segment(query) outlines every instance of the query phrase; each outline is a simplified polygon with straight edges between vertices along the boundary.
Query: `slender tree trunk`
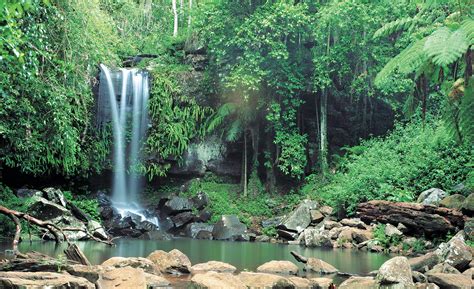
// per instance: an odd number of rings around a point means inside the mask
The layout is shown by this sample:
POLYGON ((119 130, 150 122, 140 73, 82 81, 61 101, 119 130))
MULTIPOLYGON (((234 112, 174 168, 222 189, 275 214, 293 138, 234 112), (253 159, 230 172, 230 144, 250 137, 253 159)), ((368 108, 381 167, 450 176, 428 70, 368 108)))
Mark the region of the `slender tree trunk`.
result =
POLYGON ((248 177, 248 170, 247 151, 247 135, 245 130, 244 133, 244 152, 243 165, 244 169, 243 176, 243 193, 244 197, 247 197, 248 193, 247 183, 248 177))
POLYGON ((191 0, 189 0, 189 5, 188 20, 188 29, 191 28, 192 18, 191 13, 192 15, 192 9, 193 1, 191 0))
POLYGON ((269 159, 264 160, 270 164, 266 166, 266 188, 267 192, 273 192, 275 188, 276 184, 276 181, 274 169, 274 161, 272 158, 273 144, 272 140, 272 136, 270 132, 268 132, 266 136, 266 144, 267 152, 268 150, 270 157, 269 155, 269 159))
POLYGON ((320 106, 320 118, 321 116, 320 125, 320 161, 321 171, 323 176, 327 174, 328 170, 328 152, 327 129, 327 98, 328 98, 326 89, 324 89, 322 95, 320 106))
POLYGON ((177 37, 178 33, 178 14, 176 0, 172 0, 172 8, 174 17, 173 36, 173 37, 177 37))

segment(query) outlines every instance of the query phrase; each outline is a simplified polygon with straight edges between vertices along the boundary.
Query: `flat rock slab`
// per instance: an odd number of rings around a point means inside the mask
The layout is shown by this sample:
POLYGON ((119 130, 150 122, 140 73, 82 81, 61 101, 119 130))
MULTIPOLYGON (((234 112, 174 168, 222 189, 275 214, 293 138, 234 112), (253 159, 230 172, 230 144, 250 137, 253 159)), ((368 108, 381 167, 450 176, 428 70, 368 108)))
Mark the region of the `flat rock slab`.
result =
POLYGON ((270 261, 268 262, 263 264, 257 268, 257 271, 261 273, 281 274, 296 275, 298 271, 298 267, 293 263, 289 261, 270 261))
POLYGON ((0 288, 24 288, 28 289, 33 288, 60 288, 67 289, 72 288, 95 289, 95 285, 84 278, 63 274, 48 272, 0 272, 0 288))
POLYGON ((208 261, 210 262, 196 264, 191 267, 191 270, 193 273, 202 272, 212 271, 222 273, 233 273, 236 271, 236 267, 227 263, 222 262, 218 261, 208 261))
POLYGON ((247 287, 238 277, 229 273, 219 273, 212 271, 208 271, 210 272, 196 274, 192 277, 191 282, 193 287, 202 288, 217 289, 221 288, 238 289, 246 289, 247 287))
POLYGON ((249 288, 273 288, 271 287, 280 288, 295 288, 294 284, 286 278, 282 276, 264 273, 243 272, 238 275, 238 277, 243 284, 249 288))

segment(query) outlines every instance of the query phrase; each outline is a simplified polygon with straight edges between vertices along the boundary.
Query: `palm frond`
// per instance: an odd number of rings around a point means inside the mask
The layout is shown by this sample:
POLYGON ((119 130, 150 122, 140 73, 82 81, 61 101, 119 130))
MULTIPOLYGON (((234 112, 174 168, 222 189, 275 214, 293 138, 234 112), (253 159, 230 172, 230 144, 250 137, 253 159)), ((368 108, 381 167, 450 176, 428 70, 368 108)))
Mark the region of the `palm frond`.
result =
POLYGON ((465 53, 469 46, 468 39, 465 30, 460 28, 454 31, 453 31, 446 27, 441 27, 433 32, 426 41, 424 45, 424 50, 428 57, 432 58, 433 63, 441 66, 445 66, 450 64, 454 62, 465 53))
POLYGON ((237 106, 233 103, 225 103, 218 108, 208 119, 205 124, 206 130, 209 133, 213 131, 223 124, 225 120, 237 110, 237 106))
POLYGON ((408 17, 404 18, 401 18, 394 21, 388 23, 384 25, 375 32, 372 39, 376 39, 382 37, 387 36, 393 33, 401 30, 405 30, 418 21, 418 18, 414 17, 408 17))
POLYGON ((469 45, 474 45, 474 21, 473 19, 469 19, 462 22, 460 29, 462 29, 465 33, 468 40, 469 45))
POLYGON ((426 62, 427 58, 424 49, 426 38, 424 38, 417 41, 406 48, 399 54, 390 60, 384 67, 377 75, 375 79, 375 84, 380 87, 386 79, 387 80, 394 72, 398 70, 401 74, 408 74, 413 72, 419 69, 426 62))
POLYGON ((236 119, 238 120, 233 121, 229 127, 227 132, 226 135, 226 140, 230 142, 232 142, 238 139, 239 136, 242 131, 242 123, 240 119, 236 119))

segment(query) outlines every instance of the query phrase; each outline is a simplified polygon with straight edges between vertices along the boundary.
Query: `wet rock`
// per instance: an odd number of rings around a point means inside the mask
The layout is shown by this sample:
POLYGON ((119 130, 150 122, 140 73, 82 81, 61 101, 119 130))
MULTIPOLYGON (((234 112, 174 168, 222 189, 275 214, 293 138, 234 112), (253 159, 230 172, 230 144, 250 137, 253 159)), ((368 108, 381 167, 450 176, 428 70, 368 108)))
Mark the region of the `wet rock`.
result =
POLYGON ((99 211, 100 215, 103 220, 107 220, 112 219, 115 213, 113 208, 109 206, 105 207, 100 207, 99 211))
POLYGON ((358 218, 353 218, 349 219, 345 218, 347 219, 342 219, 340 222, 341 225, 351 227, 362 229, 366 229, 366 224, 358 218))
POLYGON ((186 198, 179 197, 175 196, 172 197, 172 198, 166 201, 161 209, 162 212, 168 215, 175 215, 182 212, 191 211, 194 207, 192 202, 186 198))
POLYGON ((43 190, 44 194, 43 195, 46 199, 50 201, 65 207, 67 206, 67 201, 64 195, 61 191, 61 190, 53 188, 46 188, 44 189, 43 190))
POLYGON ((223 215, 221 218, 214 226, 212 234, 214 239, 219 240, 227 240, 244 241, 248 240, 247 232, 247 228, 245 224, 241 223, 237 216, 233 215, 223 215))
POLYGON ((463 213, 469 216, 473 216, 474 212, 474 193, 471 193, 464 201, 462 205, 461 209, 463 213))
POLYGON ((245 289, 247 288, 245 284, 238 277, 233 275, 229 273, 219 273, 212 271, 204 273, 199 273, 193 276, 191 280, 191 285, 200 288, 219 289, 217 288, 241 289, 245 289))
POLYGON ((62 288, 67 289, 72 288, 95 289, 95 285, 84 278, 63 274, 48 272, 0 272, 0 288, 62 288))
POLYGON ((195 217, 192 213, 192 212, 187 211, 189 212, 182 212, 170 217, 176 228, 182 227, 183 226, 193 221, 195 217))
POLYGON ((440 189, 436 188, 432 188, 422 192, 419 196, 417 200, 418 203, 422 203, 424 205, 435 205, 435 206, 439 204, 441 200, 447 196, 447 193, 440 189))
POLYGON ((469 264, 472 260, 472 253, 470 247, 466 245, 465 240, 464 232, 461 231, 453 237, 449 242, 440 244, 437 250, 436 249, 436 254, 442 258, 448 264, 460 270, 463 270, 468 267, 469 264))
POLYGON ((328 263, 322 260, 315 258, 311 257, 307 259, 307 262, 304 268, 305 271, 311 271, 316 272, 322 274, 331 274, 336 273, 339 271, 335 267, 328 263))
POLYGON ((222 273, 233 273, 236 271, 236 267, 233 266, 227 263, 222 262, 218 261, 208 261, 210 262, 196 264, 191 267, 191 270, 193 274, 197 273, 198 272, 203 272, 212 271, 222 273))
POLYGON ((109 267, 104 270, 101 279, 97 283, 99 286, 99 288, 120 288, 137 289, 141 289, 146 288, 147 283, 144 270, 130 267, 119 268, 109 267))
POLYGON ((161 250, 157 250, 151 253, 147 258, 153 262, 162 273, 175 274, 186 274, 190 273, 191 263, 188 257, 178 250, 174 249, 169 252, 166 252, 161 250))
POLYGON ((246 286, 250 288, 295 288, 294 284, 290 282, 287 278, 281 276, 270 274, 264 273, 242 272, 237 276, 242 282, 246 286))
POLYGON ((461 209, 464 201, 466 199, 463 195, 459 194, 454 194, 449 196, 448 196, 441 200, 442 201, 438 204, 442 207, 445 207, 455 209, 461 209))
POLYGON ((346 280, 342 283, 339 285, 338 289, 378 289, 379 287, 376 280, 372 277, 359 277, 353 276, 346 280))
POLYGON ((172 236, 169 234, 165 232, 160 230, 155 230, 157 231, 152 231, 143 233, 139 238, 145 240, 154 240, 159 241, 168 240, 172 240, 172 236))
POLYGON ((441 261, 441 259, 438 255, 433 252, 430 252, 426 254, 418 257, 408 259, 408 264, 409 262, 410 266, 413 271, 418 271, 423 273, 431 269, 432 268, 441 261))
POLYGON ((146 258, 138 257, 112 257, 103 262, 101 265, 105 267, 123 268, 126 267, 139 268, 143 270, 143 271, 147 273, 159 275, 161 274, 159 268, 150 260, 146 258))
POLYGON ((199 232, 196 236, 195 238, 197 239, 206 240, 212 240, 213 238, 212 232, 204 231, 199 231, 199 232))
POLYGON ((376 277, 376 280, 381 284, 396 284, 396 286, 392 286, 389 288, 413 288, 414 286, 413 278, 411 269, 407 257, 395 257, 385 262, 380 268, 376 277))
POLYGON ((287 231, 291 231, 299 233, 308 227, 311 222, 310 210, 315 210, 320 206, 317 202, 309 200, 305 200, 299 204, 297 208, 286 217, 278 226, 278 228, 287 231))
POLYGON ((277 274, 281 274, 296 275, 298 271, 298 267, 296 265, 289 261, 271 261, 261 265, 257 268, 257 272, 264 273, 277 274))
POLYGON ((468 289, 472 288, 472 279, 464 275, 460 274, 435 273, 427 275, 428 281, 437 285, 441 288, 446 289, 468 289))
POLYGON ((187 237, 194 238, 202 231, 206 231, 209 232, 212 236, 212 233, 214 225, 210 224, 202 223, 192 223, 187 225, 186 226, 185 233, 187 237))
POLYGON ((309 247, 328 247, 328 248, 332 247, 332 244, 331 239, 329 236, 329 231, 318 229, 305 229, 303 232, 304 244, 309 247))
POLYGON ((270 241, 270 237, 266 235, 259 235, 261 236, 257 236, 255 240, 257 242, 268 242, 270 241))
POLYGON ((403 234, 398 228, 389 223, 387 224, 386 224, 384 232, 388 237, 397 236, 402 236, 403 234))

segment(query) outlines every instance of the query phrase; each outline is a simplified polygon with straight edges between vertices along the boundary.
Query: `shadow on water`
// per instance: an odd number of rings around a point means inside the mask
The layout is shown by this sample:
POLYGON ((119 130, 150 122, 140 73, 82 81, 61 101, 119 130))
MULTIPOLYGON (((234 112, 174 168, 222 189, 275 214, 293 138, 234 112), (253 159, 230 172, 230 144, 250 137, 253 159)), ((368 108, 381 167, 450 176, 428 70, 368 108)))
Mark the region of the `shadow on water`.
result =
MULTIPOLYGON (((333 249, 311 248, 295 245, 290 245, 262 243, 218 241, 186 239, 177 239, 169 241, 160 241, 125 239, 120 239, 116 241, 117 246, 111 247, 104 244, 90 241, 76 242, 92 264, 99 264, 112 256, 133 257, 145 257, 155 250, 161 250, 168 251, 176 248, 187 255, 193 264, 214 260, 226 262, 235 266, 239 271, 248 270, 255 270, 262 263, 273 260, 287 260, 297 263, 289 252, 293 250, 307 257, 316 257, 333 265, 341 271, 354 274, 365 274, 377 269, 392 256, 388 255, 345 249, 333 249)), ((32 251, 38 251, 53 256, 58 256, 66 248, 66 244, 57 245, 53 242, 46 242, 37 241, 31 242, 21 242, 18 249, 23 252, 32 251)), ((1 242, 0 247, 2 254, 5 249, 10 249, 10 242, 1 242)), ((302 264, 296 264, 302 269, 302 264)))

